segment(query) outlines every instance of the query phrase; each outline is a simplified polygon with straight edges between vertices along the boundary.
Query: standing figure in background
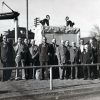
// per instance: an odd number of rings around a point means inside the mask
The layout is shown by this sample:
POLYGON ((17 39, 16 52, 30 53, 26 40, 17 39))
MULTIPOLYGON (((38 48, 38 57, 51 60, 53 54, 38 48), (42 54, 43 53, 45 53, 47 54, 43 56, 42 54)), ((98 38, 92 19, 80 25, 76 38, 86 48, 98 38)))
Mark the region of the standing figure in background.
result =
MULTIPOLYGON (((39 46, 39 58, 40 64, 41 66, 46 65, 48 65, 49 58, 50 52, 50 47, 48 43, 47 44, 47 40, 46 37, 42 37, 42 42, 39 46)), ((44 79, 48 79, 49 77, 49 73, 48 68, 42 68, 41 71, 41 75, 42 77, 40 78, 44 79)))
MULTIPOLYGON (((98 40, 97 44, 98 42, 97 47, 97 63, 100 63, 100 40, 98 40)), ((100 80, 100 65, 98 65, 97 68, 98 77, 100 80)))
MULTIPOLYGON (((38 46, 37 45, 35 45, 35 40, 33 39, 31 40, 30 54, 31 54, 31 64, 32 66, 36 66, 39 65, 39 51, 38 51, 38 46)), ((39 69, 36 68, 33 68, 33 71, 32 74, 33 74, 33 79, 36 79, 35 75, 36 76, 36 72, 37 70, 39 71, 39 69)), ((39 77, 38 77, 39 80, 39 77)), ((38 74, 40 74, 38 73, 38 74)), ((38 75, 39 76, 39 75, 38 75)))
MULTIPOLYGON (((70 64, 71 64, 70 59, 70 51, 71 47, 69 41, 67 40, 65 41, 65 45, 67 48, 67 62, 65 63, 70 64)), ((66 70, 67 79, 69 79, 71 76, 71 67, 67 67, 66 70)))
MULTIPOLYGON (((58 65, 58 57, 57 59, 58 55, 57 57, 58 52, 57 54, 58 49, 58 45, 56 43, 56 39, 52 39, 52 44, 50 46, 50 58, 49 56, 50 60, 49 58, 49 64, 52 65, 58 65)), ((52 75, 54 79, 59 78, 59 68, 55 67, 53 67, 52 70, 53 71, 52 74, 54 75, 52 75)))
MULTIPOLYGON (((75 42, 72 42, 72 46, 70 50, 70 58, 71 64, 79 64, 80 60, 80 55, 79 57, 80 53, 79 48, 77 47, 75 42)), ((78 76, 78 67, 76 65, 75 67, 71 67, 71 79, 77 78, 78 76)))
MULTIPOLYGON (((30 64, 31 56, 29 49, 30 46, 29 43, 28 39, 25 38, 24 41, 23 45, 24 45, 23 51, 24 50, 23 56, 24 62, 24 66, 28 66, 29 68, 30 64)), ((28 79, 32 79, 32 76, 30 75, 32 71, 32 69, 28 68, 30 69, 25 69, 25 78, 28 79)))
MULTIPOLYGON (((65 65, 67 62, 67 49, 65 45, 64 46, 64 42, 65 41, 61 40, 61 44, 58 49, 58 60, 60 65, 65 65)), ((59 67, 60 74, 60 78, 61 80, 67 77, 65 75, 66 68, 64 67, 59 67)))
POLYGON ((84 40, 81 39, 80 42, 80 49, 82 53, 84 49, 84 40))
MULTIPOLYGON (((8 67, 12 67, 13 60, 14 58, 13 59, 14 55, 13 52, 13 48, 12 44, 8 43, 7 41, 7 37, 5 36, 3 36, 3 40, 0 45, 0 55, 1 63, 3 68, 8 67)), ((6 81, 10 79, 11 78, 11 74, 12 70, 4 70, 0 72, 1 76, 0 74, 1 81, 6 81)))
MULTIPOLYGON (((91 64, 91 56, 92 54, 89 50, 89 46, 90 45, 86 44, 82 53, 81 54, 81 63, 84 64, 91 64)), ((83 66, 83 72, 84 78, 85 80, 89 78, 90 80, 90 66, 83 66)))
MULTIPOLYGON (((24 67, 24 46, 22 42, 22 39, 20 38, 18 38, 18 41, 15 47, 15 51, 16 57, 15 56, 16 67, 21 67, 19 66, 24 67)), ((19 69, 16 69, 16 71, 15 80, 19 80, 20 78, 20 76, 19 69)), ((25 69, 20 70, 22 71, 22 78, 24 81, 25 77, 25 69)))
MULTIPOLYGON (((92 55, 91 56, 91 64, 93 64, 97 63, 97 40, 95 38, 91 38, 93 39, 90 39, 89 44, 89 53, 90 51, 92 55)), ((97 66, 91 66, 90 69, 90 75, 91 79, 95 79, 97 76, 97 66)))

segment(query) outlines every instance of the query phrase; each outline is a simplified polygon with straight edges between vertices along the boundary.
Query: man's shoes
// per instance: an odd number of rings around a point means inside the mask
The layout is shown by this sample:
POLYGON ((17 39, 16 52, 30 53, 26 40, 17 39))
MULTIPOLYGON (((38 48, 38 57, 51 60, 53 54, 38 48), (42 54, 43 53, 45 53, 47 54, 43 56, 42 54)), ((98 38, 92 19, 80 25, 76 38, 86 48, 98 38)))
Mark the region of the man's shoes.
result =
POLYGON ((15 78, 16 82, 17 81, 21 79, 18 77, 15 78))
POLYGON ((87 78, 84 78, 84 80, 87 80, 87 78))
POLYGON ((65 78, 60 78, 60 80, 63 80, 65 78))
POLYGON ((22 80, 27 80, 24 78, 22 78, 22 80))

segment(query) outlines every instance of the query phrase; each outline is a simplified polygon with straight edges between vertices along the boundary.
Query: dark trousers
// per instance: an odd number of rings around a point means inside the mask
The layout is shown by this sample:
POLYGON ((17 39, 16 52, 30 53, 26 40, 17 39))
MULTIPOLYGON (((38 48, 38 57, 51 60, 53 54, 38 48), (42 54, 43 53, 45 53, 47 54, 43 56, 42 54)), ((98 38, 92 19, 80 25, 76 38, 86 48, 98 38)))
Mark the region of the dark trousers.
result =
POLYGON ((90 69, 90 77, 93 79, 97 78, 97 66, 91 66, 90 69))
POLYGON ((84 79, 90 78, 90 66, 83 66, 83 69, 84 79))
MULTIPOLYGON (((65 67, 59 67, 59 69, 60 79, 64 79, 65 75, 66 69, 65 67)), ((65 65, 64 63, 63 65, 65 65)))
MULTIPOLYGON (((32 68, 34 69, 30 69, 30 75, 34 78, 32 79, 36 79, 36 71, 41 68, 32 68)), ((38 58, 34 59, 32 59, 31 62, 31 66, 40 66, 40 63, 38 58)))
MULTIPOLYGON (((25 75, 26 79, 32 79, 33 77, 33 69, 32 68, 29 68, 25 69, 25 75)), ((24 65, 29 67, 30 66, 30 62, 31 61, 27 60, 24 62, 24 65)))
MULTIPOLYGON (((66 70, 66 79, 69 79, 71 76, 71 67, 67 67, 66 70)), ((72 63, 69 61, 67 61, 67 64, 70 65, 72 63)))
MULTIPOLYGON (((54 79, 58 79, 59 77, 59 68, 57 67, 53 67, 52 70, 52 78, 54 79)), ((49 65, 58 65, 58 61, 57 56, 53 54, 54 55, 50 56, 49 65)))
MULTIPOLYGON (((12 70, 10 69, 8 70, 1 70, 0 73, 0 77, 1 81, 6 81, 10 79, 11 77, 12 70)), ((1 61, 3 62, 1 64, 3 68, 10 67, 12 67, 10 63, 10 62, 1 61)))

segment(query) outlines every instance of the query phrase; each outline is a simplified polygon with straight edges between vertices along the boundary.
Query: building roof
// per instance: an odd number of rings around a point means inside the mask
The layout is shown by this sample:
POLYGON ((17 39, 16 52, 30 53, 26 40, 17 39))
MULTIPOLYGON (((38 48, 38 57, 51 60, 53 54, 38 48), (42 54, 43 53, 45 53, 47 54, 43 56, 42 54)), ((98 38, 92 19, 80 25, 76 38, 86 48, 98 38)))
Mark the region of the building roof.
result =
POLYGON ((89 41, 92 37, 83 37, 85 38, 81 38, 84 42, 84 44, 88 43, 89 41))
MULTIPOLYGON (((26 28, 22 27, 18 27, 18 37, 25 38, 26 38, 26 28)), ((5 31, 5 36, 6 34, 8 38, 14 38, 15 36, 15 30, 14 29, 12 30, 5 31)), ((30 30, 29 29, 28 34, 29 39, 33 39, 34 37, 34 33, 30 30)))

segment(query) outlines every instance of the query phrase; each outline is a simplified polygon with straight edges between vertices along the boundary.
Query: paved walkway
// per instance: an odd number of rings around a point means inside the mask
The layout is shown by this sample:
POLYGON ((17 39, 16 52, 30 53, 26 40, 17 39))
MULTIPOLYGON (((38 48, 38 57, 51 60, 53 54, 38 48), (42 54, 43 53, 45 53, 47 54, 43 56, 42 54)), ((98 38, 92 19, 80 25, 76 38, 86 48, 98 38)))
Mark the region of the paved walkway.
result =
POLYGON ((0 82, 0 99, 3 98, 14 97, 18 96, 33 95, 44 95, 53 94, 53 95, 57 93, 62 93, 66 91, 69 92, 66 94, 69 94, 76 93, 76 89, 78 94, 79 93, 82 92, 80 91, 85 89, 88 88, 88 92, 91 88, 95 87, 96 90, 100 90, 100 81, 99 79, 91 80, 76 79, 74 80, 63 80, 55 79, 57 80, 53 80, 53 88, 52 92, 50 89, 49 91, 49 80, 24 80, 14 81, 0 82))

